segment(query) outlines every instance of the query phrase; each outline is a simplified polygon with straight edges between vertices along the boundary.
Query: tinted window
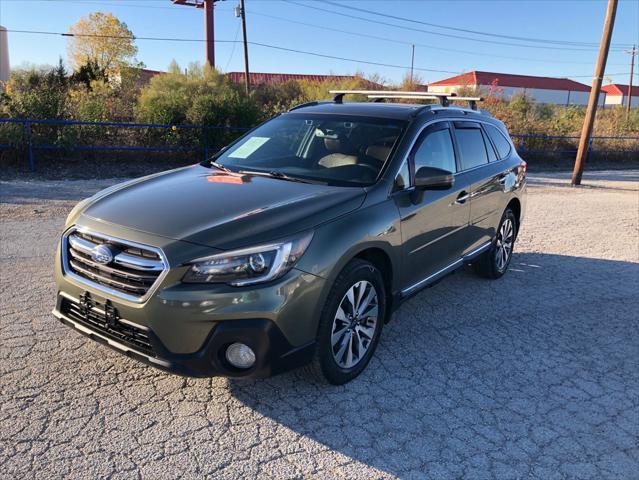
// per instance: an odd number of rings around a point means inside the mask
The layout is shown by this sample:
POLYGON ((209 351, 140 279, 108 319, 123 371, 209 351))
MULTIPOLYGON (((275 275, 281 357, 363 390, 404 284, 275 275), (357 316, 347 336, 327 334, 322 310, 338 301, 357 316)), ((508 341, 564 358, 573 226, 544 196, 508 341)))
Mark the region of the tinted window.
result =
POLYGON ((267 122, 248 133, 213 159, 234 171, 274 172, 301 179, 324 182, 330 185, 355 186, 373 184, 382 170, 402 132, 406 122, 358 116, 311 114, 301 112, 284 114, 267 122))
POLYGON ((456 135, 458 146, 460 151, 462 167, 465 170, 488 163, 487 153, 481 129, 477 128, 456 128, 456 135))
POLYGON ((493 142, 496 148, 498 155, 500 159, 506 158, 510 153, 511 149, 511 145, 507 138, 503 134, 499 129, 491 125, 485 125, 486 130, 489 136, 493 142))
POLYGON ((450 130, 447 128, 428 133, 418 148, 414 155, 414 159, 415 173, 421 168, 425 166, 438 168, 452 172, 456 171, 454 150, 450 130))
POLYGON ((489 162, 493 162, 497 160, 497 155, 496 157, 495 151, 490 141, 486 136, 486 132, 483 132, 483 136, 485 145, 487 150, 489 161, 489 162))

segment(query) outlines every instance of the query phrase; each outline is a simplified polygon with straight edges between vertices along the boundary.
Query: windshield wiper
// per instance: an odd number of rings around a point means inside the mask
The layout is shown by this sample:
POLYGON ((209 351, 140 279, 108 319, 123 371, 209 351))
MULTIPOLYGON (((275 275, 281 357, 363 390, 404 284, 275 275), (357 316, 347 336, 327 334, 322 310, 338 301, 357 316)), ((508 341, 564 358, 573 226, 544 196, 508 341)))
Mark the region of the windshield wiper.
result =
POLYGON ((211 160, 210 163, 210 165, 218 169, 228 173, 234 173, 233 170, 232 170, 224 165, 215 161, 211 160))
POLYGON ((247 174, 259 176, 265 176, 294 182, 314 184, 327 184, 324 182, 294 177, 287 175, 279 171, 257 171, 245 170, 241 170, 237 173, 243 174, 247 174))

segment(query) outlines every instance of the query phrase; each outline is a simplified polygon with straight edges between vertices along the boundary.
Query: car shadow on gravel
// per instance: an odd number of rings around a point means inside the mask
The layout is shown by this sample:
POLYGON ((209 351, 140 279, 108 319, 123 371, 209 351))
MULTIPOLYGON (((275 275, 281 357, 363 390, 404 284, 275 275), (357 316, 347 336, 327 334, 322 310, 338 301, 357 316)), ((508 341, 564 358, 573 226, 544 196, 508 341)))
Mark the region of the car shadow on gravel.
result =
POLYGON ((339 452, 345 475, 353 461, 365 463, 381 472, 401 477, 472 478, 543 478, 606 477, 627 478, 639 470, 637 451, 639 380, 639 329, 636 314, 639 309, 639 263, 535 253, 516 253, 507 276, 497 281, 482 280, 465 269, 413 297, 401 306, 384 330, 379 347, 367 370, 355 381, 340 387, 315 384, 299 371, 264 380, 247 381, 227 380, 232 395, 255 412, 289 430, 299 444, 305 436, 324 446, 308 443, 309 457, 324 449, 339 452))

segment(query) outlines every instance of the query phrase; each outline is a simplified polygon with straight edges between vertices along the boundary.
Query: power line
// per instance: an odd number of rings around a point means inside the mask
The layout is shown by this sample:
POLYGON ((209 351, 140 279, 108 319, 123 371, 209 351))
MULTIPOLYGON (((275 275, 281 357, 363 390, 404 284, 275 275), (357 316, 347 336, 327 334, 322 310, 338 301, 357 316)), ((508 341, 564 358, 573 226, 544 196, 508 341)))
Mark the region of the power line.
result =
MULTIPOLYGON (((71 37, 81 37, 104 38, 140 40, 163 41, 190 42, 206 42, 206 40, 200 39, 190 39, 170 37, 123 36, 113 35, 87 34, 78 34, 55 32, 46 31, 16 30, 11 29, 6 32, 33 34, 49 35, 71 37)), ((283 47, 259 42, 250 41, 249 44, 266 48, 319 57, 356 63, 408 70, 411 66, 384 63, 344 57, 283 47)), ((432 69, 421 67, 414 67, 414 70, 437 73, 460 74, 461 72, 455 71, 432 69)), ((215 39, 214 43, 239 43, 236 41, 215 39)))
MULTIPOLYGON (((8 29, 7 32, 15 33, 36 34, 69 37, 80 37, 103 38, 159 41, 192 42, 207 42, 203 39, 194 39, 171 37, 128 36, 89 34, 77 34, 46 31, 20 30, 8 29)), ((248 44, 271 49, 325 58, 364 64, 409 70, 411 66, 384 63, 338 56, 284 47, 259 42, 249 41, 248 44)), ((446 70, 432 69, 421 67, 414 67, 414 70, 435 73, 460 74, 464 72, 446 70)), ((591 75, 561 75, 554 78, 586 78, 591 77, 591 75)), ((236 40, 223 40, 215 39, 214 43, 228 43, 230 44, 241 43, 236 40)), ((625 72, 623 73, 611 73, 606 75, 612 76, 619 75, 626 75, 629 73, 625 72)))
MULTIPOLYGON (((625 75, 629 75, 629 72, 621 72, 619 73, 605 73, 605 76, 612 76, 625 75)), ((592 73, 591 75, 571 75, 571 77, 576 78, 591 78, 593 77, 592 73)), ((638 73, 634 75, 638 75, 639 73, 638 73)))
POLYGON ((490 40, 480 39, 451 34, 444 33, 427 30, 371 19, 349 14, 342 12, 338 12, 313 5, 309 5, 290 0, 282 0, 283 2, 307 8, 325 12, 335 15, 341 16, 371 23, 379 24, 412 31, 450 38, 453 38, 476 42, 509 46, 510 47, 516 47, 551 50, 578 51, 591 52, 593 48, 562 47, 554 46, 546 46, 519 44, 490 40))
POLYGON ((227 62, 226 66, 224 70, 227 71, 233 57, 237 43, 239 43, 237 40, 239 33, 241 25, 241 23, 238 23, 234 37, 232 49, 227 62))
MULTIPOLYGON (((506 39, 523 41, 541 43, 551 43, 559 45, 563 45, 580 46, 597 48, 598 44, 594 42, 584 42, 557 40, 515 36, 492 33, 432 23, 414 19, 389 14, 351 6, 328 0, 324 0, 323 3, 332 5, 346 9, 397 20, 455 31, 473 34, 506 39)), ((627 48, 620 44, 618 48, 627 48)))
MULTIPOLYGON (((255 15, 281 21, 339 33, 393 43, 409 46, 413 45, 430 49, 435 50, 472 55, 484 57, 518 60, 522 57, 483 53, 472 51, 448 48, 426 44, 367 34, 345 30, 335 28, 291 19, 250 10, 251 15, 255 15)), ((566 64, 571 64, 592 65, 592 62, 566 61, 554 60, 535 58, 526 58, 526 61, 531 62, 566 64)), ((625 64, 614 64, 620 66, 625 64)))

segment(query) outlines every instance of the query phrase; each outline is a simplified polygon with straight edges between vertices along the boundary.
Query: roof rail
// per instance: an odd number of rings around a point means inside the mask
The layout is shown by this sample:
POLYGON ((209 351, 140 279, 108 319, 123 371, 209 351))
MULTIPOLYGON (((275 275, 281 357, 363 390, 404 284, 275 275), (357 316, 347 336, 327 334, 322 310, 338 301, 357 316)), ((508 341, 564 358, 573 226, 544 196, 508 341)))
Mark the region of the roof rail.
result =
POLYGON ((358 94, 370 96, 373 95, 413 95, 417 97, 436 98, 443 97, 447 97, 455 94, 428 92, 393 91, 385 90, 329 90, 329 93, 334 94, 334 98, 333 99, 334 103, 343 103, 343 96, 349 94, 358 94))
POLYGON ((317 101, 310 101, 312 102, 308 102, 296 105, 289 109, 289 112, 297 109, 306 107, 311 106, 317 105, 320 103, 317 101))
POLYGON ((438 94, 425 92, 417 94, 413 93, 402 94, 398 94, 395 92, 390 92, 387 94, 374 94, 368 95, 368 98, 373 99, 376 103, 385 99, 438 99, 441 105, 445 107, 449 106, 449 101, 467 101, 471 110, 477 110, 477 101, 483 101, 483 97, 459 97, 455 94, 438 94))

